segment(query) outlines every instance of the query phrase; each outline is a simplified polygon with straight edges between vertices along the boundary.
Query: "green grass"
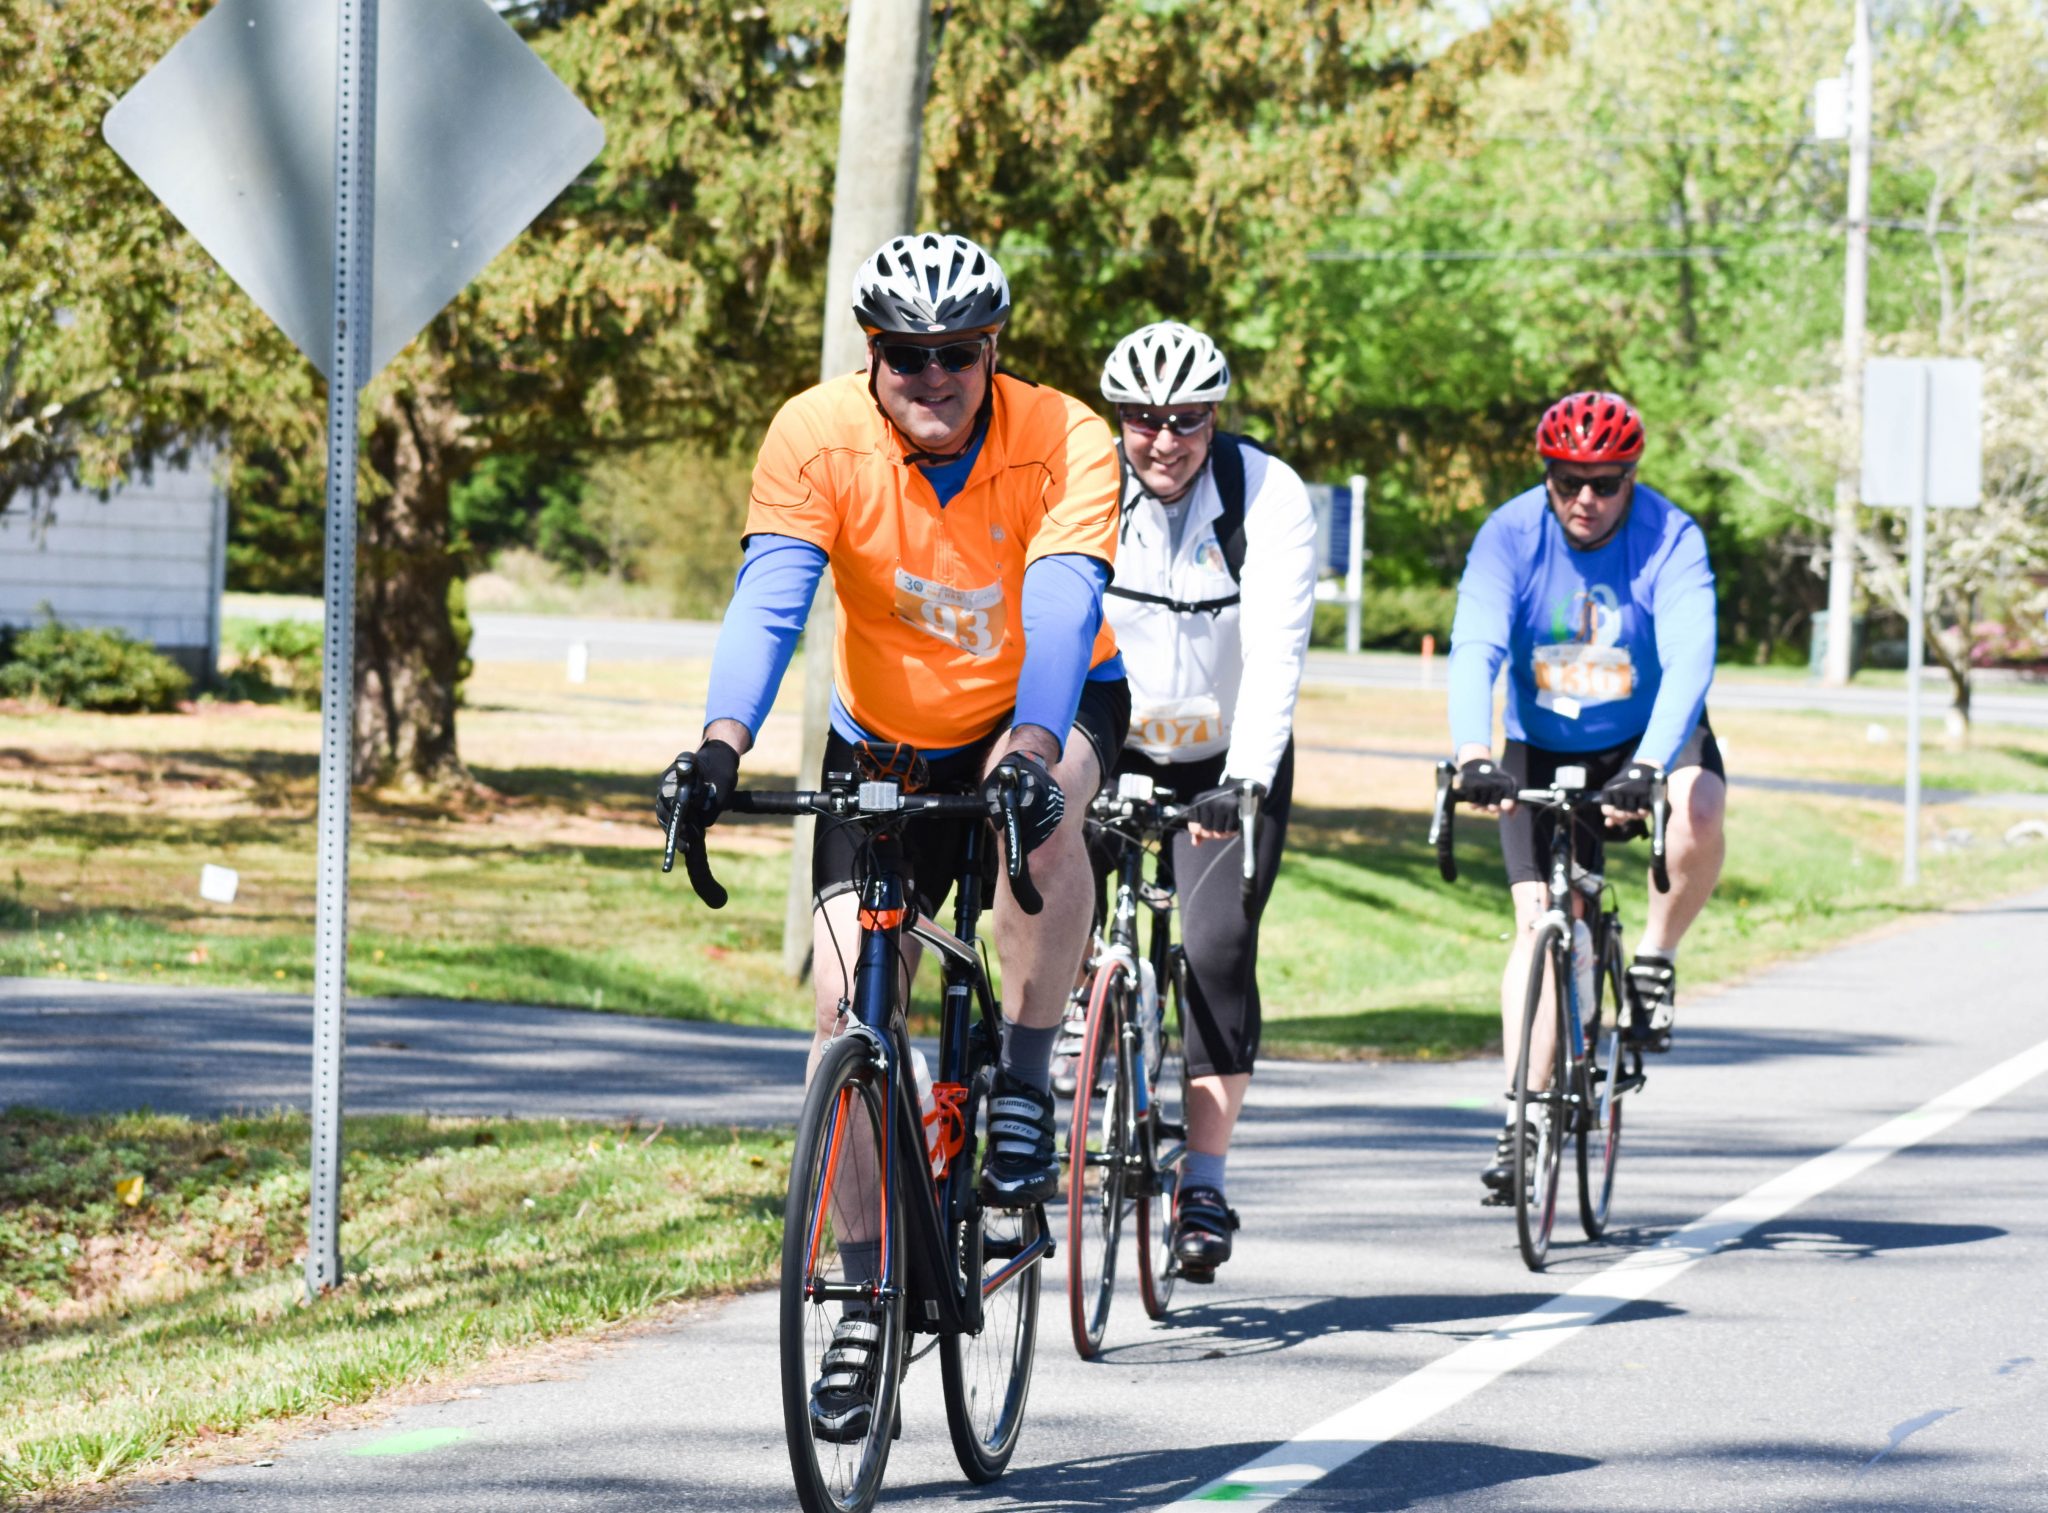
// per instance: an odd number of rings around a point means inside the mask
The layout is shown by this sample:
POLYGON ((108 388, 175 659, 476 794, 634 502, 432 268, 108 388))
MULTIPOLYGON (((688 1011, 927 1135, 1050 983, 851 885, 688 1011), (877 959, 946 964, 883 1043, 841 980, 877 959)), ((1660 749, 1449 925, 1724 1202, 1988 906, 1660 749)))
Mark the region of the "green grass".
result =
POLYGON ((293 1115, 200 1122, 149 1114, 83 1119, 18 1108, 0 1115, 0 1502, 106 1480, 201 1442, 348 1404, 473 1364, 511 1348, 633 1317, 665 1302, 757 1285, 774 1271, 788 1143, 781 1133, 388 1117, 349 1120, 345 1138, 345 1285, 313 1307, 302 1302, 302 1248, 308 1192, 306 1119, 293 1115))

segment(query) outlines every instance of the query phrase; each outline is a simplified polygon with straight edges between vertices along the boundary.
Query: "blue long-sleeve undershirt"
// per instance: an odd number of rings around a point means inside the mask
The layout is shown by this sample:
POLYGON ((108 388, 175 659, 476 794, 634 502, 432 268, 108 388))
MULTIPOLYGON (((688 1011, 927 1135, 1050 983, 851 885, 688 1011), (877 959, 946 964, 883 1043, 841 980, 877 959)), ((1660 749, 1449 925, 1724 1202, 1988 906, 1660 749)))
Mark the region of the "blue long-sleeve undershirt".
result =
POLYGON ((786 672, 827 561, 827 554, 815 545, 787 536, 759 532, 747 539, 743 561, 715 649, 706 706, 706 723, 731 718, 757 736, 786 672))
MULTIPOLYGON (((785 673, 828 558, 817 546, 789 537, 760 532, 748 538, 744 559, 713 657, 706 720, 734 719, 757 735, 785 673)), ((1014 723, 1044 726, 1062 741, 1072 725, 1102 617, 1102 600, 1109 576, 1106 564, 1078 554, 1058 554, 1033 561, 1025 571, 1020 610, 1026 650, 1019 676, 1014 723)), ((867 738, 835 693, 832 715, 835 728, 849 741, 867 738)), ((1121 676, 1121 663, 1114 658, 1095 673, 1121 676)))

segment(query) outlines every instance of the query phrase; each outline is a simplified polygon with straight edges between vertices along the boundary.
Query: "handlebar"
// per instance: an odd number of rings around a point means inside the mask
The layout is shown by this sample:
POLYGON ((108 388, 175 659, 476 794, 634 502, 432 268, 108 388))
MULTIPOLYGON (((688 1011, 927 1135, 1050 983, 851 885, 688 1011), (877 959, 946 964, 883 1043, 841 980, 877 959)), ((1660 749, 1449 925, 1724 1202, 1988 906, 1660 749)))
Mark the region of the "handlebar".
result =
MULTIPOLYGON (((828 787, 818 790, 736 790, 725 807, 735 813, 804 815, 841 819, 887 816, 992 819, 1005 829, 1009 881, 1020 908, 1035 916, 1044 903, 1031 877, 1027 855, 1020 843, 1013 790, 1007 784, 993 801, 976 794, 904 794, 899 783, 891 779, 856 781, 853 775, 827 775, 828 787)), ((730 898, 709 867, 702 827, 689 823, 692 766, 687 756, 678 760, 682 779, 666 832, 662 872, 671 873, 680 850, 692 889, 708 907, 722 909, 730 898)))
POLYGON ((1248 919, 1256 910, 1257 879, 1256 829, 1260 803, 1266 792, 1265 785, 1245 779, 1239 786, 1239 815, 1242 838, 1240 892, 1241 907, 1248 919))
MULTIPOLYGON (((1457 803, 1466 801, 1466 795, 1456 787, 1457 765, 1442 759, 1436 765, 1436 794, 1429 839, 1436 852, 1440 874, 1446 882, 1456 882, 1458 873, 1453 852, 1453 815, 1457 803)), ((1661 895, 1670 891, 1666 848, 1669 810, 1667 777, 1661 775, 1653 781, 1650 814, 1652 884, 1661 895)), ((1516 792, 1516 803, 1569 809, 1575 812, 1601 813, 1602 807, 1597 791, 1554 786, 1549 788, 1521 789, 1516 792)))

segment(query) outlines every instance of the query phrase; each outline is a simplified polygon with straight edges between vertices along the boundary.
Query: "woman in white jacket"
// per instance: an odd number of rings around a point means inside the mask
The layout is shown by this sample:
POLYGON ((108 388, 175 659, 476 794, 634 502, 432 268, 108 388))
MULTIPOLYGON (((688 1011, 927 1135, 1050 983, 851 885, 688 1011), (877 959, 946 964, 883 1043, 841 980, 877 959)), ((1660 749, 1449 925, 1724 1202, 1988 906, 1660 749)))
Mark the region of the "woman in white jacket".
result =
POLYGON ((1294 470, 1253 443, 1216 429, 1216 408, 1230 390, 1228 363, 1209 337, 1176 321, 1136 329, 1116 345, 1104 367, 1101 392, 1115 406, 1124 468, 1123 512, 1114 579, 1104 603, 1125 662, 1133 703, 1130 733, 1116 771, 1145 773, 1198 807, 1197 822, 1176 837, 1171 854, 1190 980, 1183 1025, 1190 1078, 1188 1151, 1176 1206, 1174 1247, 1187 1280, 1207 1283, 1230 1254, 1237 1221, 1225 1198, 1225 1160, 1256 1057, 1262 1021, 1256 969, 1257 926, 1280 864, 1293 781, 1292 723, 1313 611, 1316 527, 1306 489, 1294 470), (1241 899, 1241 799, 1248 788, 1257 796, 1255 899, 1249 915, 1241 899))

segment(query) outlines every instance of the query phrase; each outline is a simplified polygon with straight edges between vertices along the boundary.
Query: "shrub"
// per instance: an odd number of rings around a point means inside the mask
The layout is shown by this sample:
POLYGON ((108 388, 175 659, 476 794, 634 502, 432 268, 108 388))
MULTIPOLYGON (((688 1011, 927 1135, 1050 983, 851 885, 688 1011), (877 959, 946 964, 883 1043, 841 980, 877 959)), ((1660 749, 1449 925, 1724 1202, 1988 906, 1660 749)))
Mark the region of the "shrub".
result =
MULTIPOLYGON (((1434 635, 1439 654, 1447 653, 1457 591, 1450 586, 1428 585, 1388 586, 1367 581, 1361 613, 1361 647, 1371 649, 1419 651, 1424 634, 1434 635)), ((1311 634, 1311 645, 1337 647, 1344 645, 1345 607, 1340 602, 1318 602, 1311 634)))
POLYGON ((170 710, 190 692, 190 679, 183 669, 157 650, 118 630, 63 625, 53 618, 45 624, 11 635, 0 668, 0 696, 34 700, 80 710, 116 713, 170 710))
POLYGON ((324 632, 322 622, 297 620, 231 622, 226 637, 234 660, 221 679, 223 694, 262 702, 280 698, 311 707, 317 705, 320 697, 324 632))

